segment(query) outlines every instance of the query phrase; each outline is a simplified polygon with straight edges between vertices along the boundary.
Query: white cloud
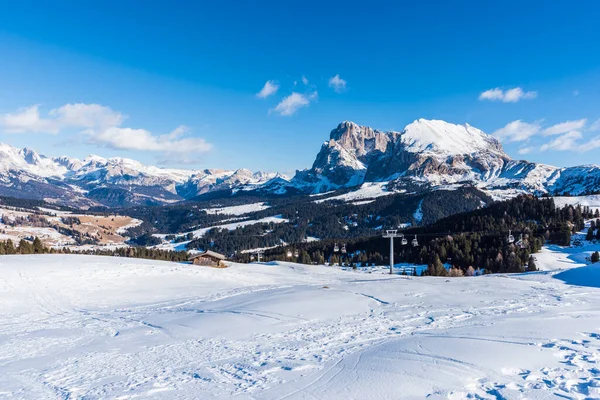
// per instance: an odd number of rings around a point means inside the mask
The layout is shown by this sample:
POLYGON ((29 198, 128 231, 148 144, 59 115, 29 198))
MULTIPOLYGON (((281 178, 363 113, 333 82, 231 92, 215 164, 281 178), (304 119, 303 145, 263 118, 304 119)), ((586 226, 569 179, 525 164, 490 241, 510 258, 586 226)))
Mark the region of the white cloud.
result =
POLYGON ((90 140, 94 143, 100 144, 115 149, 159 152, 169 154, 178 154, 201 153, 209 151, 212 146, 203 139, 199 138, 180 138, 180 136, 188 130, 181 130, 185 127, 180 127, 169 134, 165 135, 154 135, 150 132, 144 129, 122 128, 117 126, 113 126, 103 130, 97 131, 89 130, 85 132, 90 135, 90 140))
POLYGON ((598 119, 589 126, 588 131, 591 132, 600 131, 600 119, 598 119))
POLYGON ((292 92, 289 96, 285 97, 278 105, 269 112, 275 112, 283 116, 290 116, 297 112, 300 108, 308 106, 310 102, 316 100, 319 94, 316 91, 307 95, 296 92, 292 92))
POLYGON ((518 154, 523 155, 529 154, 534 149, 531 147, 523 147, 518 150, 518 154))
POLYGON ((308 85, 309 81, 306 76, 302 76, 301 81, 302 79, 302 83, 305 85, 308 85))
POLYGON ((124 119, 123 115, 107 107, 96 104, 67 104, 59 108, 50 110, 46 117, 41 117, 38 105, 20 109, 14 114, 6 114, 0 119, 0 123, 5 133, 50 133, 57 134, 61 129, 72 128, 80 128, 107 127, 115 125, 120 125, 124 119))
POLYGON ((581 119, 579 120, 567 121, 560 123, 554 125, 545 129, 544 129, 543 133, 545 136, 556 135, 582 129, 585 125, 588 119, 581 119))
POLYGON ((481 93, 479 97, 479 100, 493 100, 491 101, 499 100, 503 100, 504 96, 504 92, 499 88, 494 88, 496 89, 490 89, 481 93))
POLYGON ((585 152, 593 150, 600 147, 600 137, 596 137, 578 147, 580 152, 585 152))
POLYGON ((525 92, 521 87, 517 87, 504 91, 499 88, 490 89, 481 93, 478 100, 502 101, 506 103, 513 102, 517 102, 523 99, 532 99, 537 97, 537 91, 531 91, 525 92))
POLYGON ((38 105, 21 109, 13 114, 6 114, 0 118, 0 125, 6 133, 51 133, 55 134, 65 129, 78 129, 87 136, 90 142, 116 149, 159 152, 165 154, 187 154, 205 152, 211 149, 211 145, 201 138, 181 137, 189 132, 188 128, 181 125, 167 135, 155 135, 144 129, 135 129, 121 126, 125 119, 122 114, 108 107, 96 104, 80 104, 67 104, 49 111, 46 117, 41 117, 38 105))
POLYGON ((540 149, 541 151, 552 150, 564 151, 569 150, 574 150, 578 148, 577 141, 582 138, 582 134, 577 131, 572 131, 562 135, 546 144, 542 145, 540 149))
POLYGON ((260 92, 256 94, 256 97, 261 98, 266 98, 276 93, 278 90, 280 86, 279 85, 276 81, 270 80, 264 84, 264 85, 260 92))
POLYGON ((49 112, 49 116, 55 118, 59 121, 62 126, 83 127, 87 128, 96 127, 106 127, 119 125, 124 121, 125 117, 120 113, 108 107, 96 104, 86 104, 79 103, 75 104, 67 104, 59 108, 54 109, 49 112))
POLYGON ((541 125, 537 122, 531 123, 524 122, 520 120, 516 120, 509 123, 504 127, 499 129, 492 134, 495 137, 500 140, 505 140, 509 142, 517 142, 524 141, 537 134, 541 131, 541 125))
POLYGON ((8 113, 2 116, 0 120, 0 123, 5 133, 25 133, 29 132, 36 133, 51 133, 56 134, 60 130, 59 125, 56 120, 43 118, 40 116, 38 104, 33 106, 19 109, 14 113, 8 113))
POLYGON ((330 87, 334 89, 337 93, 340 93, 346 90, 347 86, 347 81, 341 78, 339 74, 336 74, 334 77, 330 78, 328 83, 330 87))

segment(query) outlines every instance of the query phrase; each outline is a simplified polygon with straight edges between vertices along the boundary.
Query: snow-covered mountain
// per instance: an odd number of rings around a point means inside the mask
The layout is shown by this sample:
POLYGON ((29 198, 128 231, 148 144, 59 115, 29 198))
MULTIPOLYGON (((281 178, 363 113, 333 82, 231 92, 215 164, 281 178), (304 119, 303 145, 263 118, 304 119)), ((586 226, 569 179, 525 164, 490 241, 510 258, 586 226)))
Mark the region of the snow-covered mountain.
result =
POLYGON ((144 165, 137 161, 125 158, 105 158, 93 155, 81 160, 64 156, 52 158, 41 155, 30 149, 18 149, 6 144, 0 144, 0 195, 40 199, 78 206, 91 206, 96 205, 119 206, 141 204, 164 204, 186 199, 215 190, 249 188, 266 183, 275 178, 281 178, 280 174, 260 172, 254 173, 246 169, 232 170, 223 170, 209 169, 201 171, 177 169, 168 169, 144 165))
POLYGON ((579 194, 600 191, 600 166, 586 166, 562 168, 510 159, 496 139, 480 130, 469 125, 456 125, 444 121, 419 119, 406 126, 401 132, 376 130, 347 121, 341 123, 331 132, 329 141, 323 144, 312 167, 308 170, 298 171, 290 184, 313 193, 318 193, 343 188, 356 187, 368 182, 389 182, 388 189, 403 190, 436 189, 458 184, 475 186, 498 193, 504 191, 508 193, 526 192, 540 194, 579 194))
POLYGON ((211 169, 199 170, 167 169, 144 165, 132 159, 90 156, 82 160, 66 157, 47 158, 28 148, 20 149, 0 143, 0 195, 38 199, 78 206, 104 205, 113 207, 143 204, 166 204, 215 192, 226 196, 244 191, 254 194, 278 195, 315 194, 339 189, 358 190, 365 184, 377 183, 385 194, 443 189, 454 186, 474 186, 498 198, 524 193, 562 195, 567 194, 576 195, 600 192, 600 167, 594 165, 563 168, 511 159, 496 139, 480 130, 467 124, 459 125, 437 120, 419 119, 406 126, 402 131, 381 131, 347 121, 340 123, 330 134, 329 140, 323 144, 311 168, 298 172, 291 180, 281 174, 260 172, 254 173, 246 169, 230 170, 211 169))

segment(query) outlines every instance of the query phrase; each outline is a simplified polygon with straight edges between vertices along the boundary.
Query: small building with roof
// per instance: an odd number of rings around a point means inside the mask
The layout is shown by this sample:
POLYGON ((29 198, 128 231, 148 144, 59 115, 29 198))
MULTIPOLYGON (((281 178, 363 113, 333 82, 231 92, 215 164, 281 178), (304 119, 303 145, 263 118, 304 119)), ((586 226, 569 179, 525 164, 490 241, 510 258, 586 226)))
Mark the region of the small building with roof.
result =
POLYGON ((195 254, 189 257, 189 261, 194 265, 215 267, 216 268, 223 268, 228 266, 222 261, 226 261, 226 256, 216 252, 209 250, 203 252, 195 254))

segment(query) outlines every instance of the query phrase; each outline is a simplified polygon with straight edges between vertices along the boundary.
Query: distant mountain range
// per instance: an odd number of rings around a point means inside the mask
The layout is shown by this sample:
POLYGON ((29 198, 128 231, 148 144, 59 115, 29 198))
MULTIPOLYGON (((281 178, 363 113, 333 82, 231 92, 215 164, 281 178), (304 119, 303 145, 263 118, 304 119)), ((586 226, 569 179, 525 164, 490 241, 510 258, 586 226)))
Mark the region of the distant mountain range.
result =
POLYGON ((249 189, 278 177, 280 175, 260 172, 254 173, 246 169, 232 170, 207 169, 198 171, 175 169, 166 169, 144 165, 134 160, 123 158, 104 158, 92 155, 82 160, 66 157, 57 157, 51 158, 41 155, 30 149, 18 149, 6 144, 0 144, 0 195, 15 197, 38 199, 79 207, 100 206, 118 207, 141 204, 152 205, 168 204, 197 196, 209 192, 244 187, 249 189))
POLYGON ((245 169, 231 170, 208 169, 200 170, 166 169, 144 165, 131 159, 90 156, 82 160, 66 157, 45 157, 28 148, 18 149, 6 144, 0 144, 0 195, 44 200, 79 207, 101 206, 118 207, 137 205, 163 205, 210 194, 226 196, 242 193, 258 195, 279 195, 312 194, 341 190, 363 190, 365 183, 370 189, 376 182, 386 192, 410 193, 463 186, 474 186, 495 197, 507 197, 522 193, 562 195, 567 194, 576 195, 600 192, 600 167, 595 165, 561 168, 510 158, 496 139, 469 125, 456 125, 444 121, 419 119, 408 125, 401 132, 381 131, 347 121, 340 123, 330 134, 329 140, 323 144, 311 168, 297 172, 291 179, 279 173, 253 172, 245 169))

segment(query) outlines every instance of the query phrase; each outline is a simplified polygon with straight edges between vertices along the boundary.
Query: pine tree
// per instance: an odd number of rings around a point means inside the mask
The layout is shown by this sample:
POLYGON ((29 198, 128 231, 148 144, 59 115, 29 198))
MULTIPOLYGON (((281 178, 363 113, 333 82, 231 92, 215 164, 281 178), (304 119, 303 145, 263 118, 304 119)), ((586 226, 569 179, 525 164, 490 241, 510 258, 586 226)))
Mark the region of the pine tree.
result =
POLYGON ((528 266, 527 271, 537 271, 537 267, 535 261, 535 257, 532 255, 530 255, 528 261, 528 266))
POLYGON ((599 262, 600 260, 600 253, 597 251, 596 251, 592 254, 591 258, 591 262, 594 263, 599 262))
POLYGON ((25 239, 21 239, 18 246, 18 250, 19 254, 32 254, 33 252, 33 248, 31 244, 27 241, 25 239))
POLYGON ((6 250, 6 254, 16 254, 16 250, 13 243, 11 239, 7 239, 5 246, 6 250))
POLYGON ((43 244, 40 239, 36 236, 34 239, 33 244, 33 253, 37 254, 41 254, 44 253, 45 248, 43 244))
POLYGON ((589 241, 593 240, 594 238, 594 229, 590 226, 586 234, 586 240, 589 241))
POLYGON ((438 255, 436 253, 433 258, 432 262, 428 267, 428 274, 434 276, 447 276, 447 271, 445 267, 443 265, 438 255))

